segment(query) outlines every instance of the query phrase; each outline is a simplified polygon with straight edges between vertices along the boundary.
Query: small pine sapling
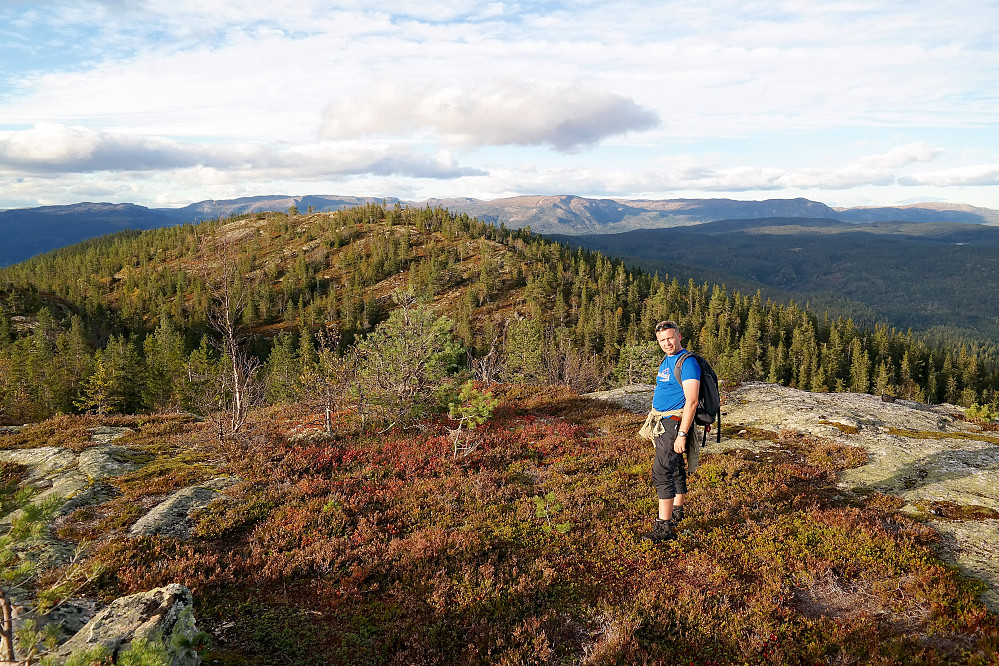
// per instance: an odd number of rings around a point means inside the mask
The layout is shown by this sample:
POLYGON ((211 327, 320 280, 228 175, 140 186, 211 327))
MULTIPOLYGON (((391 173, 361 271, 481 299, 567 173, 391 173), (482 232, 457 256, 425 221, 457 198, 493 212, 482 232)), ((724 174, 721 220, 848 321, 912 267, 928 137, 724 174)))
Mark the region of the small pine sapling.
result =
POLYGON ((45 569, 31 554, 43 539, 65 498, 54 496, 39 502, 29 502, 32 491, 27 488, 20 488, 1 505, 18 507, 9 528, 0 538, 0 665, 7 664, 33 663, 36 658, 55 648, 59 626, 53 623, 43 625, 35 618, 42 618, 92 581, 103 572, 103 565, 83 566, 82 561, 87 545, 81 544, 64 568, 58 580, 36 591, 35 607, 22 611, 25 617, 19 628, 14 629, 14 612, 10 590, 27 584, 45 569), (15 650, 15 636, 18 644, 15 650))
POLYGON ((478 440, 474 440, 467 434, 472 430, 485 423, 492 415, 495 408, 500 401, 492 397, 492 392, 483 392, 476 389, 472 381, 468 381, 463 386, 457 401, 449 403, 449 417, 457 422, 457 427, 450 430, 453 436, 454 458, 466 456, 478 446, 478 440))

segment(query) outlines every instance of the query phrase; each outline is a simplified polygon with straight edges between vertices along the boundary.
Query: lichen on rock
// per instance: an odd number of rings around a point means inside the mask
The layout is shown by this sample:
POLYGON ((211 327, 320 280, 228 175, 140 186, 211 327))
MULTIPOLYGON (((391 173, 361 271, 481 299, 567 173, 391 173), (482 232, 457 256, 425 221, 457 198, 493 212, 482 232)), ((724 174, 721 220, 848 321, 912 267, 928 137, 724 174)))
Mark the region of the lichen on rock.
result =
POLYGON ((194 525, 193 513, 207 506, 213 501, 221 497, 223 489, 237 482, 233 477, 220 476, 212 479, 201 484, 176 491, 137 521, 129 530, 129 536, 151 535, 184 539, 189 539, 194 525))
POLYGON ((202 661, 194 647, 199 641, 200 635, 192 612, 193 598, 189 588, 175 583, 167 586, 117 599, 92 618, 79 632, 59 647, 55 655, 64 660, 74 653, 81 652, 100 646, 105 648, 113 655, 125 650, 130 644, 139 639, 159 642, 165 647, 171 659, 170 666, 195 666, 202 661))

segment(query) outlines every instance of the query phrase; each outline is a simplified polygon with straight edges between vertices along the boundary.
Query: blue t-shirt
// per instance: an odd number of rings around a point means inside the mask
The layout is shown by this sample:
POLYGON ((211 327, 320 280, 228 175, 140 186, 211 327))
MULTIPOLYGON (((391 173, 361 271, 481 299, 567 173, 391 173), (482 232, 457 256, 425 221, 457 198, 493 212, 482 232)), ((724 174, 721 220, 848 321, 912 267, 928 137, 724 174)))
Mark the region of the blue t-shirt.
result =
MULTIPOLYGON (((686 350, 681 349, 677 354, 665 357, 660 365, 656 378, 656 384, 653 399, 653 408, 662 412, 671 411, 683 408, 686 402, 685 396, 681 385, 675 378, 675 363, 686 350)), ((699 364, 694 357, 690 357, 683 363, 681 376, 683 380, 701 378, 701 370, 699 364)))

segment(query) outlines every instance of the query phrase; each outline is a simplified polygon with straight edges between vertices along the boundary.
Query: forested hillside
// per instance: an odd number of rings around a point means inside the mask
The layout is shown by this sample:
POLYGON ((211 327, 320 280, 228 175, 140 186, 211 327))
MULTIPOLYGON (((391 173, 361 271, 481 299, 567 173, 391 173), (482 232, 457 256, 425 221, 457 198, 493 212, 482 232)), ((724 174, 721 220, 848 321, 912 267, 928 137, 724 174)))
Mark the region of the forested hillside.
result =
POLYGON ((512 231, 438 208, 407 209, 369 205, 331 213, 296 214, 267 213, 105 237, 53 252, 0 271, 0 385, 3 415, 13 421, 38 420, 59 412, 211 411, 234 397, 254 403, 290 401, 330 385, 330 367, 354 373, 355 394, 342 390, 335 399, 389 403, 386 393, 414 390, 413 379, 370 375, 396 339, 412 346, 416 332, 423 332, 430 364, 415 374, 568 385, 578 391, 650 379, 661 354, 651 340, 654 323, 666 317, 679 320, 689 346, 705 355, 724 379, 760 379, 812 390, 889 393, 928 402, 996 404, 999 381, 993 352, 971 346, 932 348, 913 335, 882 326, 865 331, 849 319, 827 317, 791 303, 780 303, 677 276, 633 272, 597 253, 568 249, 522 230, 512 231))
POLYGON ((671 273, 678 267, 694 272, 695 279, 721 283, 745 290, 761 289, 776 298, 791 298, 865 322, 885 321, 903 330, 932 335, 933 339, 953 346, 964 340, 999 341, 999 262, 999 228, 950 222, 922 223, 881 222, 861 225, 830 219, 772 218, 755 220, 735 219, 670 230, 648 230, 582 237, 560 236, 559 240, 605 253, 649 272, 671 273))

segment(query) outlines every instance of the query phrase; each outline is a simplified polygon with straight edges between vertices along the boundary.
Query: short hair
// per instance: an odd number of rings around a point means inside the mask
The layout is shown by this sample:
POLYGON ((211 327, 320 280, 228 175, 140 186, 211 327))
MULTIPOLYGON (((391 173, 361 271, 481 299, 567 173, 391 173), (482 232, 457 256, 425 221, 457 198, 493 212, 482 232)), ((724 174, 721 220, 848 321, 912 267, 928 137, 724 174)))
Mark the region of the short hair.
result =
POLYGON ((665 320, 658 323, 655 327, 655 333, 657 333, 665 330, 674 329, 679 332, 678 324, 674 321, 670 320, 665 320))

